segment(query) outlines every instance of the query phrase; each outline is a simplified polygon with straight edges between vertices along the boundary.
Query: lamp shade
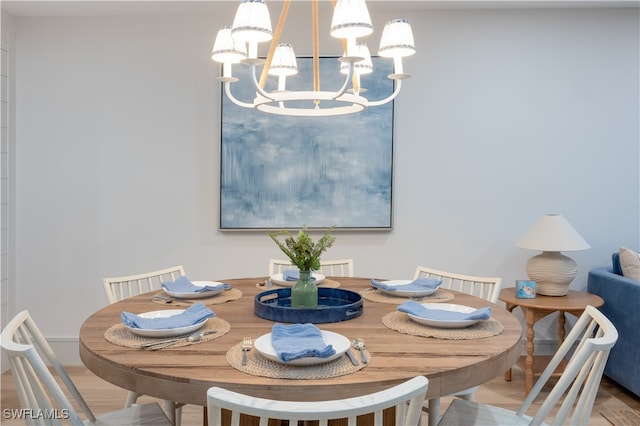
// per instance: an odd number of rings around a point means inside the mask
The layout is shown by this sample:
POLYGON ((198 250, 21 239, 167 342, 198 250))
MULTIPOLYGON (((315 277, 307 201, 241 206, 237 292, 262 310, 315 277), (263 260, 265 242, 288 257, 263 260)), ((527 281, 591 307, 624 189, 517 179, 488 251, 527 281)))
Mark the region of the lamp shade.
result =
POLYGON ((364 0, 338 0, 335 6, 331 24, 330 35, 336 38, 358 38, 370 35, 373 31, 373 27, 369 13, 366 4, 364 0))
POLYGON ((409 21, 405 19, 397 19, 386 22, 381 38, 378 54, 382 57, 406 57, 415 54, 415 45, 412 30, 409 21))
POLYGON ((220 29, 215 40, 211 56, 212 60, 222 63, 240 63, 247 55, 245 43, 240 42, 232 38, 231 27, 227 26, 220 29))
POLYGON ((298 71, 296 58, 294 50, 291 44, 287 43, 282 43, 277 45, 270 68, 269 67, 268 75, 289 76, 297 74, 298 71))
POLYGON ((244 0, 238 7, 234 20, 232 28, 232 35, 238 40, 244 42, 252 42, 257 43, 271 40, 273 34, 269 12, 264 0, 244 0))
POLYGON ((517 247, 534 250, 559 252, 562 251, 576 251, 589 249, 591 247, 561 214, 546 214, 539 218, 527 232, 516 244, 517 247))

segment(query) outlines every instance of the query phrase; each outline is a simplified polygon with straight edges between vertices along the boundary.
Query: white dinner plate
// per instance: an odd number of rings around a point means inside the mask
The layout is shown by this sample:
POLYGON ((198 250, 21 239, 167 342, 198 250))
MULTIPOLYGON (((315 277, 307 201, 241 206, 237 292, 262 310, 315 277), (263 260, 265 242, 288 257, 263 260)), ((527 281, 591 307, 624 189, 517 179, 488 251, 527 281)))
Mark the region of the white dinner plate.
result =
MULTIPOLYGON (((179 292, 169 291, 163 288, 164 292, 171 296, 178 298, 189 299, 196 299, 210 297, 218 294, 224 291, 224 287, 219 290, 211 290, 199 292, 179 292)), ((192 284, 201 288, 209 285, 213 286, 218 285, 223 285, 224 283, 217 282, 213 281, 192 281, 192 284)))
POLYGON ((346 352, 350 346, 350 340, 347 338, 337 333, 328 331, 321 330, 322 336, 325 342, 332 345, 336 352, 335 354, 327 358, 313 357, 300 358, 284 363, 279 357, 271 342, 271 333, 266 334, 261 336, 255 340, 254 345, 255 348, 260 354, 269 359, 277 362, 289 365, 315 365, 328 362, 338 358, 346 352))
MULTIPOLYGON (((295 281, 287 281, 283 279, 283 273, 279 273, 270 276, 271 282, 280 286, 291 287, 297 282, 295 281)), ((317 286, 325 280, 325 276, 321 274, 314 272, 310 275, 316 279, 314 281, 317 286)))
MULTIPOLYGON (((195 331, 203 326, 208 318, 205 318, 204 320, 196 324, 183 327, 179 327, 170 329, 145 329, 130 327, 125 325, 132 333, 143 336, 150 337, 172 337, 190 333, 195 331)), ((149 318, 166 318, 175 315, 180 314, 186 310, 182 309, 173 309, 171 310, 164 310, 154 311, 138 314, 140 317, 149 318)))
MULTIPOLYGON (((422 324, 440 328, 463 328, 468 327, 482 320, 481 319, 467 320, 445 320, 429 319, 409 314, 407 315, 414 321, 422 324)), ((478 309, 476 308, 462 305, 442 303, 422 303, 421 305, 430 309, 437 309, 456 312, 469 313, 478 309)))
MULTIPOLYGON (((384 293, 391 296, 402 297, 421 297, 428 296, 435 293, 439 288, 432 289, 416 290, 401 290, 403 289, 389 290, 373 287, 384 293)), ((389 280, 387 281, 381 281, 379 282, 388 286, 400 286, 408 284, 415 280, 389 280)))

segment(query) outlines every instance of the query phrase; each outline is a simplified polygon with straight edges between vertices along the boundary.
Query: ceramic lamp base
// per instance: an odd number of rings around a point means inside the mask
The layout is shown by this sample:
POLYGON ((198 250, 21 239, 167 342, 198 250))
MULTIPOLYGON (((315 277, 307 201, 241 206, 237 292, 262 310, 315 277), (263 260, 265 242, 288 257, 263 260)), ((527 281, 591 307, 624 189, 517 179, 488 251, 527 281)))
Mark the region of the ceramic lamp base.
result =
POLYGON ((542 253, 529 259, 526 266, 526 271, 530 279, 536 281, 536 293, 549 296, 565 296, 568 292, 569 286, 577 274, 577 265, 574 260, 558 252, 542 252, 542 253))

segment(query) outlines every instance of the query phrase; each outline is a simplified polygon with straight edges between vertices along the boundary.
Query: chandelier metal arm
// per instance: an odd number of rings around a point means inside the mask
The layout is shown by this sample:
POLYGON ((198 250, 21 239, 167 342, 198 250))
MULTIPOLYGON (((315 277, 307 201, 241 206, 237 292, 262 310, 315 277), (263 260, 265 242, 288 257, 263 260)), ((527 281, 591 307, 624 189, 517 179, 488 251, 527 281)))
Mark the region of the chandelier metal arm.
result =
POLYGON ((263 87, 261 87, 257 79, 256 72, 256 65, 254 64, 250 64, 251 69, 251 73, 253 84, 258 93, 262 96, 272 101, 275 99, 272 95, 265 91, 263 87))
POLYGON ((343 95, 346 91, 348 86, 348 84, 354 71, 354 63, 350 61, 349 66, 349 71, 347 74, 343 84, 341 88, 337 91, 335 96, 334 99, 339 97, 343 95))
POLYGON ((367 108, 367 100, 360 96, 348 93, 346 93, 336 99, 342 105, 327 108, 283 107, 288 101, 307 101, 317 99, 329 101, 333 100, 334 92, 318 91, 298 91, 286 92, 274 93, 275 100, 271 100, 263 97, 258 93, 254 101, 255 107, 260 111, 274 114, 298 116, 327 116, 342 115, 360 112, 367 108))
MULTIPOLYGON (((271 101, 277 101, 278 92, 270 93, 264 90, 259 84, 256 74, 256 64, 250 64, 253 83, 254 86, 259 95, 271 101)), ((348 85, 354 69, 354 65, 352 61, 349 65, 349 71, 346 76, 343 83, 342 87, 338 91, 334 92, 321 92, 328 95, 322 97, 322 99, 327 99, 327 97, 334 100, 344 95, 347 90, 348 85)), ((238 105, 240 105, 240 101, 234 102, 238 105)), ((254 106, 251 104, 244 104, 252 107, 254 106)), ((315 93, 320 91, 314 90, 315 93)), ((397 93, 393 96, 397 95, 397 93)), ((227 87, 228 90, 228 84, 227 87)))
POLYGON ((240 101, 232 94, 230 89, 231 83, 231 82, 226 81, 228 82, 224 82, 225 90, 225 92, 227 96, 235 105, 246 108, 254 108, 254 104, 252 103, 248 103, 240 101))
POLYGON ((380 106, 389 102, 396 98, 396 97, 399 93, 401 89, 401 81, 403 80, 397 79, 396 82, 394 92, 389 96, 388 97, 381 100, 375 101, 370 101, 368 102, 368 106, 380 106))

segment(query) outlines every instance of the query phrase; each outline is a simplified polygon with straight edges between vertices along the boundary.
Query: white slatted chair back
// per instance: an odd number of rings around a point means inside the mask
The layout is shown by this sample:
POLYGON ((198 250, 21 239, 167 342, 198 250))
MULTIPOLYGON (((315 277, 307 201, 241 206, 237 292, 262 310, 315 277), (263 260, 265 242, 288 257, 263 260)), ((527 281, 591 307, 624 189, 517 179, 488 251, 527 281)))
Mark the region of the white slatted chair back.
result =
MULTIPOLYGON (((354 264, 353 259, 341 259, 339 260, 321 260, 321 268, 319 272, 325 276, 348 277, 354 277, 354 264)), ((297 269, 297 267, 291 263, 291 261, 287 260, 269 259, 269 276, 280 273, 288 269, 297 269)))
POLYGON ((354 263, 353 259, 340 259, 338 260, 321 260, 321 267, 320 271, 323 275, 327 276, 344 277, 354 277, 354 263))
POLYGON ((126 424, 134 419, 139 425, 170 425, 171 423, 157 403, 142 405, 98 416, 93 413, 32 318, 28 311, 24 310, 15 316, 5 327, 0 338, 0 344, 9 361, 12 375, 15 381, 21 408, 39 415, 25 418, 27 425, 60 425, 64 424, 83 425, 83 418, 92 423, 105 424, 126 424), (53 372, 58 376, 59 382, 55 378, 53 372), (80 408, 79 413, 73 405, 80 408))
POLYGON ((208 415, 208 425, 221 425, 222 409, 231 410, 231 426, 239 426, 241 414, 259 417, 261 426, 267 426, 269 419, 288 420, 290 426, 298 426, 307 421, 319 421, 319 426, 327 426, 329 420, 340 419, 348 419, 348 425, 355 426, 357 416, 373 413, 375 425, 382 425, 382 413, 384 409, 395 407, 396 412, 395 425, 416 426, 420 423, 421 408, 428 386, 428 380, 423 376, 418 376, 386 390, 362 396, 338 400, 324 401, 283 401, 259 398, 241 394, 217 387, 209 388, 207 393, 208 415))
POLYGON ((578 426, 588 424, 594 401, 597 395, 604 368, 611 349, 618 340, 618 332, 609 319, 593 306, 587 307, 565 339, 545 369, 517 412, 507 410, 489 405, 460 400, 454 400, 439 423, 440 426, 465 425, 484 425, 489 418, 493 424, 507 424, 512 425, 523 424, 535 426, 543 424, 544 420, 551 415, 553 425, 565 425, 578 426), (557 381, 540 406, 530 417, 526 414, 552 375, 561 363, 566 363, 568 358, 568 363, 557 381))
POLYGON ((443 282, 440 288, 450 289, 468 294, 488 300, 492 303, 496 303, 502 286, 502 278, 496 277, 485 277, 465 275, 455 273, 447 272, 421 266, 418 266, 413 279, 422 278, 441 278, 443 282))
MULTIPOLYGON (((440 288, 449 289, 465 293, 485 299, 492 303, 496 303, 501 289, 502 279, 497 277, 485 277, 465 275, 437 270, 421 266, 418 266, 414 275, 414 279, 423 278, 438 278, 443 280, 440 288)), ((428 426, 435 426, 438 422, 440 414, 440 398, 434 398, 427 401, 423 409, 428 415, 428 426)), ((478 387, 472 387, 455 393, 454 396, 467 400, 473 401, 475 392, 478 387)))
POLYGON ((274 275, 280 273, 281 273, 285 270, 290 269, 297 269, 297 267, 290 262, 292 261, 288 260, 269 259, 268 270, 268 276, 274 275))
MULTIPOLYGON (((133 275, 110 278, 103 278, 103 284, 109 303, 111 304, 126 298, 161 288, 162 283, 168 281, 174 281, 181 276, 186 276, 183 265, 178 265, 169 268, 133 275)), ((175 402, 170 400, 164 400, 163 404, 168 415, 172 423, 177 426, 181 425, 181 408, 184 404, 175 402)), ((140 395, 133 391, 129 391, 124 404, 125 409, 134 405, 140 395)))
POLYGON ((134 275, 109 278, 103 278, 103 284, 109 303, 111 304, 126 298, 154 290, 159 289, 162 283, 166 281, 174 281, 179 277, 185 275, 185 271, 182 265, 178 265, 170 268, 134 275))

